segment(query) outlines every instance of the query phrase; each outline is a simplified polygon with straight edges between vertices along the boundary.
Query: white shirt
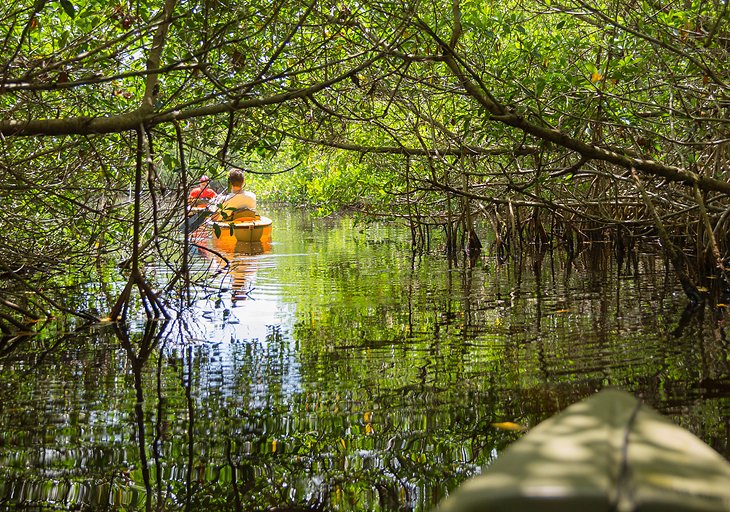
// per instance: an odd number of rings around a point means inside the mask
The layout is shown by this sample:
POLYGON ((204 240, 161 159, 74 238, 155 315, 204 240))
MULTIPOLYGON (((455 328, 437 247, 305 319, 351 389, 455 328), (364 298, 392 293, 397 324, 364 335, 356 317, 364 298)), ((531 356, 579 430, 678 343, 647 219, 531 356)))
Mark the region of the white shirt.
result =
POLYGON ((247 208, 251 210, 255 210, 257 205, 255 194, 251 192, 243 190, 243 191, 235 193, 230 193, 224 196, 220 205, 223 210, 227 213, 232 212, 230 211, 243 208, 247 208))

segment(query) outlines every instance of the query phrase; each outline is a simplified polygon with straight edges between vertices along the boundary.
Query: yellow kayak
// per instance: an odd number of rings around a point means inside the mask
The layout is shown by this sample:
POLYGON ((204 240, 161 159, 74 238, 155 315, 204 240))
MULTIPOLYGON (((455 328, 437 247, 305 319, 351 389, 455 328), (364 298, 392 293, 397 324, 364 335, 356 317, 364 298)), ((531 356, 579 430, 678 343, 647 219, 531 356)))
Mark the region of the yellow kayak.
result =
POLYGON ((254 218, 246 219, 240 219, 232 221, 225 221, 221 220, 211 222, 214 232, 213 236, 219 238, 228 237, 232 237, 239 242, 268 242, 271 238, 272 226, 273 222, 270 218, 258 215, 254 218))

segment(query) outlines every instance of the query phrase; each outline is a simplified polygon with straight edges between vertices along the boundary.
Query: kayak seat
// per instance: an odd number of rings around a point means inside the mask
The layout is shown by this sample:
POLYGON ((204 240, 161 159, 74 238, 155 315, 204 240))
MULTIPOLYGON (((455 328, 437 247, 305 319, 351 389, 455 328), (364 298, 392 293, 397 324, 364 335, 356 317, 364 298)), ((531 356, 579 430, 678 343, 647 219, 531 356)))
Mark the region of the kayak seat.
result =
POLYGON ((246 208, 241 208, 231 212, 231 213, 225 216, 225 220, 230 221, 234 221, 255 220, 259 218, 259 215, 254 211, 250 209, 246 208))

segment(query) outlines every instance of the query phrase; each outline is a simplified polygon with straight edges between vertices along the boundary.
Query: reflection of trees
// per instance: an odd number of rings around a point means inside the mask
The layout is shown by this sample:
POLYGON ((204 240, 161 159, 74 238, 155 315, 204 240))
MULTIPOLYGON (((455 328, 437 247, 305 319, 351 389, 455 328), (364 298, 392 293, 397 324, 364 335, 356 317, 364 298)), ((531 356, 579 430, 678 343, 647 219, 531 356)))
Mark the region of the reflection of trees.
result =
MULTIPOLYGON (((105 389, 95 404, 72 404, 78 409, 88 406, 96 412, 126 411, 131 415, 112 433, 125 439, 109 449, 108 440, 90 435, 91 441, 112 452, 108 467, 135 463, 128 486, 116 479, 112 488, 126 497, 140 487, 139 502, 153 509, 297 510, 338 508, 345 510, 416 508, 431 503, 490 460, 492 450, 499 451, 521 434, 495 430, 493 422, 516 421, 529 426, 607 383, 634 387, 671 408, 694 408, 694 417, 704 418, 708 436, 725 440, 722 405, 702 409, 697 397, 722 396, 728 345, 709 336, 697 315, 672 347, 659 337, 679 311, 672 302, 655 300, 664 281, 617 280, 601 288, 601 279, 615 279, 610 270, 591 279, 576 270, 582 256, 566 267, 546 254, 538 263, 526 258, 518 264, 502 265, 487 261, 488 268, 437 273, 435 267, 407 261, 408 287, 402 286, 404 276, 384 275, 375 290, 348 296, 347 288, 379 262, 337 262, 326 275, 337 301, 316 317, 305 310, 294 334, 272 328, 264 340, 205 340, 189 335, 196 326, 176 324, 180 333, 150 323, 139 333, 123 331, 119 341, 104 356, 118 359, 116 366, 86 360, 67 374, 68 383, 80 375, 105 389), (300 380, 287 389, 286 366, 296 355, 300 380), (703 374, 701 389, 687 389, 697 371, 703 374), (600 294, 603 289, 626 295, 620 305, 614 293, 600 294), (130 427, 138 434, 130 440, 121 431, 130 427), (130 398, 120 406, 113 401, 118 394, 130 398), (641 321, 649 327, 640 332, 633 323, 641 321), (656 316, 652 323, 639 315, 656 316)), ((63 439, 46 442, 40 437, 40 446, 51 449, 71 446, 63 439)), ((44 358, 63 353, 63 347, 47 345, 44 358)), ((36 378, 36 373, 25 373, 14 382, 36 378)), ((97 475, 96 468, 84 468, 84 475, 97 475)))
MULTIPOLYGON (((172 341, 176 335, 179 342, 185 338, 186 325, 178 323, 179 332, 174 336, 166 323, 147 322, 139 340, 133 340, 127 332, 116 325, 115 331, 132 367, 136 400, 134 408, 135 426, 141 476, 145 492, 145 510, 166 509, 166 503, 172 503, 184 510, 197 510, 208 500, 218 501, 215 483, 210 480, 210 468, 219 468, 223 460, 202 454, 200 443, 224 443, 227 463, 231 466, 231 490, 221 489, 226 499, 231 498, 236 510, 242 510, 239 487, 236 480, 237 469, 232 463, 230 452, 231 441, 224 429, 230 426, 230 422, 223 422, 223 430, 210 424, 210 418, 198 420, 196 410, 201 360, 194 357, 194 347, 184 345, 179 376, 183 397, 176 397, 174 391, 168 395, 163 394, 164 383, 169 380, 163 365, 161 339, 172 341), (154 415, 145 410, 145 397, 150 391, 145 375, 149 373, 149 358, 154 353, 158 354, 156 369, 156 405, 154 415), (149 448, 147 428, 150 422, 150 416, 155 416, 154 427, 154 439, 149 448), (214 435, 212 439, 207 436, 199 437, 200 427, 214 435), (174 416, 178 413, 185 413, 176 423, 174 416), (152 456, 154 473, 151 468, 148 452, 152 456), (171 401, 175 404, 168 410, 171 401), (183 428, 175 428, 175 423, 183 428), (167 439, 168 446, 162 444, 167 439)), ((208 410, 220 413, 215 406, 208 410)))
MULTIPOLYGON (((32 508, 53 502, 66 504, 70 507, 93 502, 98 509, 109 508, 114 502, 114 498, 122 495, 132 501, 136 489, 119 485, 119 476, 125 474, 125 462, 114 456, 115 447, 104 443, 96 436, 98 432, 89 420, 90 415, 98 414, 99 419, 115 415, 110 410, 114 405, 103 401, 105 409, 96 409, 95 400, 102 394, 99 375, 114 370, 114 355, 112 351, 78 351, 90 338, 87 324, 68 332, 64 322, 50 322, 27 329, 23 335, 6 337, 0 340, 3 349, 0 355, 0 425, 4 438, 0 446, 0 502, 5 507, 32 508), (86 401, 78 403, 81 396, 86 401)), ((103 344, 105 340, 100 334, 94 341, 103 344)), ((113 430, 115 425, 105 425, 113 430)))
POLYGON ((48 359, 53 357, 69 343, 74 341, 90 325, 84 324, 77 329, 54 337, 49 341, 38 341, 45 328, 51 330, 51 323, 48 321, 41 324, 25 323, 27 324, 16 323, 20 331, 4 333, 0 338, 0 364, 7 360, 27 357, 27 368, 13 381, 13 385, 19 385, 48 359))
MULTIPOLYGON (((138 444, 141 470, 145 491, 145 506, 148 511, 152 509, 152 491, 147 451, 144 403, 145 405, 144 390, 142 376, 144 367, 150 356, 157 347, 162 336, 167 326, 166 322, 161 323, 147 322, 142 336, 137 346, 133 345, 128 333, 119 324, 115 324, 115 331, 121 343, 127 354, 132 370, 134 378, 134 387, 136 396, 135 413, 137 433, 136 437, 138 444)), ((158 492, 158 503, 161 502, 162 494, 160 475, 160 464, 158 446, 158 440, 156 437, 152 452, 157 470, 158 492)), ((158 407, 162 404, 161 396, 158 395, 158 407)), ((161 418, 158 413, 158 425, 161 418)))

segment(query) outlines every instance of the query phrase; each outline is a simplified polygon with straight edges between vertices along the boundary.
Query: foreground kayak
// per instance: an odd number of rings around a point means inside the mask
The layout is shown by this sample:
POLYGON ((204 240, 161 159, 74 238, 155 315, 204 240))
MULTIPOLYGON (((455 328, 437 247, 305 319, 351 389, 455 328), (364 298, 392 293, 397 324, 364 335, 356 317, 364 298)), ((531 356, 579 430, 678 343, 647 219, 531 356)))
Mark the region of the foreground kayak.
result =
POLYGON ((272 225, 273 221, 269 218, 264 216, 256 216, 255 218, 232 221, 215 221, 211 222, 214 232, 213 236, 220 238, 226 237, 233 237, 239 242, 265 242, 271 240, 272 225))
POLYGON ((730 463, 694 435, 669 421, 627 393, 616 390, 604 390, 540 424, 505 450, 483 475, 466 482, 439 505, 438 512, 501 511, 540 512, 547 511, 652 511, 679 512, 702 511, 713 512, 730 511, 730 463))

